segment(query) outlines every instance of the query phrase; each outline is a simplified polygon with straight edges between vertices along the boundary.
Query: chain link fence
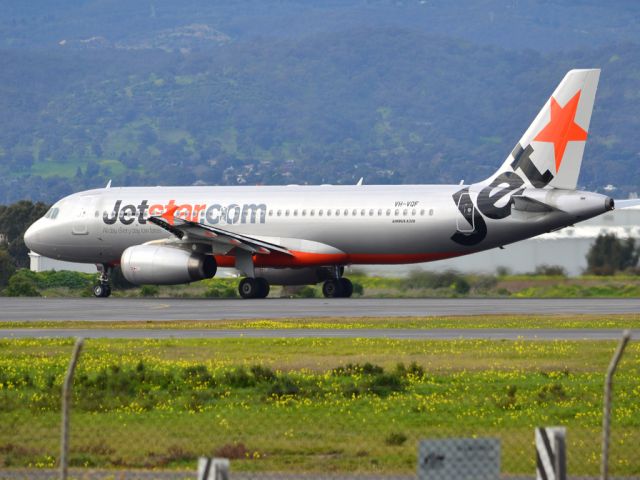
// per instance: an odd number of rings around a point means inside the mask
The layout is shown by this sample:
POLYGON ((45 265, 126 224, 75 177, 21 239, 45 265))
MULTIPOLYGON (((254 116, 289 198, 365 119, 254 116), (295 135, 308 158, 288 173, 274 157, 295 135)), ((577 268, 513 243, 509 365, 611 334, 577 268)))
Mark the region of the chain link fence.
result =
MULTIPOLYGON (((232 479, 300 478, 417 479, 419 442, 424 439, 471 438, 496 439, 499 445, 499 477, 514 479, 536 478, 535 426, 565 426, 568 478, 600 478, 603 386, 605 373, 616 342, 445 340, 441 341, 363 339, 286 339, 118 340, 86 340, 75 371, 70 405, 69 478, 94 479, 171 479, 194 478, 199 456, 230 458, 232 479)), ((67 340, 0 340, 0 478, 58 478, 61 447, 61 388, 75 341, 67 340)), ((630 342, 614 381, 609 470, 611 478, 640 478, 640 347, 630 342)))

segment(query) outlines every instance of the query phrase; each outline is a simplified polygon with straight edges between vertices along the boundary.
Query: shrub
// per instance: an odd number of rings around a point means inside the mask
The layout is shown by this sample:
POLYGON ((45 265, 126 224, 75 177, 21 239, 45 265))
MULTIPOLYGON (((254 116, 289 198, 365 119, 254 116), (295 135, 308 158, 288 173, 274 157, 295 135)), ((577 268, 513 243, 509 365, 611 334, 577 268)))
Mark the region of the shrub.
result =
POLYGON ((407 440, 407 436, 405 434, 398 432, 393 432, 388 435, 385 439, 385 444, 392 446, 400 446, 404 444, 407 440))
POLYGON ((403 282, 403 287, 409 289, 450 289, 459 294, 464 294, 468 293, 470 289, 470 285, 464 276, 454 271, 439 272, 417 271, 412 271, 409 275, 403 282))
POLYGON ((251 387, 255 385, 255 378, 248 373, 244 367, 238 367, 230 371, 225 372, 223 377, 224 383, 231 387, 240 388, 246 388, 251 387))
POLYGON ((363 285, 357 282, 352 282, 353 286, 353 294, 361 296, 364 295, 364 289, 363 285))
POLYGON ((566 277, 567 273, 564 267, 557 265, 540 265, 535 268, 534 274, 536 275, 553 276, 557 276, 566 277))
POLYGON ((141 296, 146 297, 155 297, 159 294, 159 290, 158 286, 154 285, 145 285, 141 287, 140 292, 141 296))
POLYGON ((338 367, 332 370, 333 375, 338 376, 349 376, 362 374, 367 375, 378 375, 384 373, 384 368, 377 365, 375 365, 368 362, 363 365, 349 363, 342 367, 338 367))
POLYGON ((210 298, 234 298, 238 296, 237 291, 235 286, 225 282, 220 282, 214 281, 209 284, 208 289, 204 292, 204 296, 210 298))
POLYGON ((231 460, 238 459, 245 459, 249 454, 248 450, 243 443, 237 443, 233 444, 226 444, 219 447, 214 450, 214 455, 213 456, 217 457, 226 458, 231 460))
POLYGON ((413 376, 419 378, 424 378, 424 369, 414 361, 407 367, 402 363, 398 363, 396 367, 396 373, 401 376, 405 377, 409 376, 413 376))
POLYGON ((257 382, 272 382, 276 380, 276 375, 270 367, 265 367, 261 365, 255 365, 250 368, 251 373, 254 377, 257 382))
POLYGON ((29 270, 25 269, 21 269, 10 277, 5 293, 7 296, 18 297, 22 296, 27 297, 36 297, 40 295, 36 287, 35 274, 29 270))
POLYGON ((300 389, 291 377, 285 375, 277 378, 276 382, 272 384, 267 392, 268 396, 278 396, 276 397, 291 395, 295 395, 299 393, 300 389))

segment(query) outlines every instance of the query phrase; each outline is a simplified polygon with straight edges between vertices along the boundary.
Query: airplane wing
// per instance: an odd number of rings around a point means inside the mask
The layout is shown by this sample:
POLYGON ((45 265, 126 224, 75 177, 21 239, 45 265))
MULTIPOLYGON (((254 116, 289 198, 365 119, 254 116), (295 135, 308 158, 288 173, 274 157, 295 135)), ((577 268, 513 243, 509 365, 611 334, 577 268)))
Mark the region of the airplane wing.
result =
POLYGON ((231 232, 223 229, 186 220, 173 216, 176 209, 172 209, 161 216, 153 216, 149 217, 148 221, 168 231, 180 239, 187 238, 200 242, 217 244, 221 246, 233 248, 235 247, 253 254, 269 254, 273 252, 277 252, 293 256, 289 250, 283 247, 247 236, 231 232))

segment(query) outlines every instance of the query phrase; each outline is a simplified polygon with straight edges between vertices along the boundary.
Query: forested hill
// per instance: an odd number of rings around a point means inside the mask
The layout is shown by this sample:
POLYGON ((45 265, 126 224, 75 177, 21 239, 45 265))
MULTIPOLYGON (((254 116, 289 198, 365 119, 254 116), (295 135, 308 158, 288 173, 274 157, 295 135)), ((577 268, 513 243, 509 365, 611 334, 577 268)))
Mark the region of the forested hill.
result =
POLYGON ((112 178, 115 185, 353 183, 362 175, 367 183, 467 183, 487 177, 499 166, 569 68, 602 67, 602 74, 581 176, 581 186, 598 191, 608 184, 617 186, 616 197, 640 190, 640 47, 635 43, 618 43, 569 51, 514 50, 436 35, 413 28, 380 26, 288 36, 221 36, 206 48, 121 48, 112 43, 91 48, 6 48, 0 51, 0 204, 26 198, 50 202, 73 191, 101 186, 112 178))

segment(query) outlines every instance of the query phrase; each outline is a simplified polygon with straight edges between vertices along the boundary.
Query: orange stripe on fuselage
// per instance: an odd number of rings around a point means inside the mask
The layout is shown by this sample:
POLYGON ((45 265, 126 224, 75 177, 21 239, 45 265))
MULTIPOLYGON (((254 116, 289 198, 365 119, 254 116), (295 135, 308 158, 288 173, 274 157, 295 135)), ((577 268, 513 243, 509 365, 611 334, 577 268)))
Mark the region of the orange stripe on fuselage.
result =
MULTIPOLYGON (((462 253, 451 252, 441 253, 407 254, 335 254, 313 253, 292 251, 293 256, 277 253, 266 255, 254 255, 254 265, 259 268, 264 267, 278 268, 323 266, 330 265, 365 264, 401 264, 427 262, 460 256, 462 253)), ((235 267, 235 256, 226 256, 215 256, 219 267, 235 267)))

